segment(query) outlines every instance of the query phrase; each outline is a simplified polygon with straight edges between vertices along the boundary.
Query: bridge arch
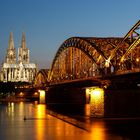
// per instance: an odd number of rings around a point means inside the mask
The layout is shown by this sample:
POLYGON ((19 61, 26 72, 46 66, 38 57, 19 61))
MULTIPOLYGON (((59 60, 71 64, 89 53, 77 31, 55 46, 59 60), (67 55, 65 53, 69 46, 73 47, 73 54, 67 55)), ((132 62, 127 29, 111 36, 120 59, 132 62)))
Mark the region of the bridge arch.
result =
POLYGON ((104 69, 108 55, 114 47, 113 43, 112 45, 112 42, 117 40, 119 39, 111 38, 106 39, 104 38, 96 38, 76 37, 72 37, 63 42, 59 49, 58 50, 53 60, 50 72, 49 77, 48 76, 49 81, 54 80, 58 81, 63 80, 61 81, 68 79, 66 78, 75 79, 83 77, 83 74, 84 72, 86 77, 104 74, 104 69), (87 65, 85 69, 83 65, 86 64, 87 62, 87 65), (78 67, 79 67, 80 70, 75 70, 79 68, 75 68, 78 67), (81 71, 83 71, 83 73, 82 73, 81 71))
POLYGON ((48 82, 47 78, 48 80, 48 69, 41 69, 41 71, 40 69, 36 75, 35 79, 34 80, 34 86, 40 88, 41 88, 45 87, 48 82))
POLYGON ((113 65, 119 69, 117 70, 128 70, 139 67, 140 57, 140 52, 139 54, 140 50, 140 19, 128 32, 122 39, 115 47, 112 51, 110 57, 109 56, 108 61, 113 62, 111 63, 115 63, 113 65))

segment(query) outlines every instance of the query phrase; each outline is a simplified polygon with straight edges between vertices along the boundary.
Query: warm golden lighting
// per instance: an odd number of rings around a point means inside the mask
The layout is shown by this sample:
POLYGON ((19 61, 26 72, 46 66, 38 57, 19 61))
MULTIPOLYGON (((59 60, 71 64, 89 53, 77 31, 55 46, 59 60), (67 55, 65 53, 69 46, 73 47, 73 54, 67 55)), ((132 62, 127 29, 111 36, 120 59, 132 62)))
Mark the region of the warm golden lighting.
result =
POLYGON ((120 61, 122 64, 125 60, 125 55, 123 55, 120 61))
POLYGON ((39 90, 40 95, 39 99, 41 104, 42 103, 45 103, 45 90, 39 90))
POLYGON ((44 104, 38 104, 37 107, 36 118, 45 118, 46 114, 46 105, 44 104))
POLYGON ((136 62, 139 62, 139 58, 136 58, 136 62))
POLYGON ((86 89, 86 94, 89 94, 90 96, 89 102, 90 104, 90 116, 98 117, 96 116, 103 117, 104 115, 104 90, 102 88, 96 87, 91 87, 86 89))
POLYGON ((99 99, 103 91, 103 89, 99 88, 97 88, 93 90, 92 93, 94 95, 91 95, 95 97, 94 98, 98 99, 98 97, 99 99))
POLYGON ((86 116, 88 116, 89 118, 90 114, 90 104, 86 104, 84 109, 85 115, 86 116))
POLYGON ((39 94, 37 93, 36 91, 34 94, 35 96, 39 94))
POLYGON ((9 116, 14 117, 15 113, 14 115, 14 108, 15 110, 14 104, 15 106, 14 102, 9 102, 8 105, 7 112, 9 116))
POLYGON ((110 60, 109 59, 105 61, 105 67, 109 67, 110 63, 110 60))
POLYGON ((11 104, 12 108, 14 105, 14 103, 12 101, 11 104))
POLYGON ((45 132, 46 128, 46 119, 45 121, 46 115, 46 105, 44 104, 40 104, 36 106, 36 111, 35 118, 37 118, 37 121, 35 121, 36 132, 35 135, 36 133, 36 138, 39 140, 43 139, 41 140, 45 139, 46 131, 45 132))
POLYGON ((22 96, 25 94, 22 92, 21 91, 19 95, 22 96))
POLYGON ((105 125, 103 121, 96 121, 95 123, 94 121, 91 132, 92 138, 94 140, 105 140, 106 138, 105 125))
POLYGON ((88 87, 86 90, 87 95, 88 94, 90 94, 90 89, 88 87))

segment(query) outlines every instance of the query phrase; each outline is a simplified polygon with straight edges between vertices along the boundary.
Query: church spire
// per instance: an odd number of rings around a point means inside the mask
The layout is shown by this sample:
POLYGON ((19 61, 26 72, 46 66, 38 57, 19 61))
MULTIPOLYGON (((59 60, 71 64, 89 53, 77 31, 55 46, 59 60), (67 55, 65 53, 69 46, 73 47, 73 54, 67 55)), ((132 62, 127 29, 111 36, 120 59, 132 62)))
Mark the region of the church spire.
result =
POLYGON ((25 34, 23 31, 22 35, 21 46, 22 47, 18 48, 18 60, 19 64, 21 61, 23 64, 28 63, 29 63, 29 50, 26 46, 26 41, 25 34))
POLYGON ((6 63, 16 63, 16 52, 14 46, 14 44, 13 35, 11 31, 10 34, 8 46, 6 57, 6 63))
POLYGON ((9 49, 14 49, 14 44, 13 35, 11 31, 10 33, 9 41, 8 48, 9 49))
POLYGON ((23 31, 22 35, 22 39, 21 46, 23 49, 26 49, 26 42, 25 33, 23 31))

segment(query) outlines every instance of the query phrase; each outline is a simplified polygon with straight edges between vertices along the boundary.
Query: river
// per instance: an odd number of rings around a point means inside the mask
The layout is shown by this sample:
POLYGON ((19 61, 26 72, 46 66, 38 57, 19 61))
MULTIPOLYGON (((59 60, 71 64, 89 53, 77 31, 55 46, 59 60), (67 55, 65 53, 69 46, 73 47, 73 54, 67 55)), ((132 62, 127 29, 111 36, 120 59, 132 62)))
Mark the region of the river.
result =
MULTIPOLYGON (((99 118, 98 119, 92 118, 93 119, 82 117, 86 119, 80 119, 81 114, 80 115, 76 115, 75 111, 72 116, 68 117, 67 116, 59 115, 58 114, 47 109, 47 106, 44 104, 39 104, 36 102, 0 102, 0 139, 3 140, 88 140, 123 140, 140 139, 140 132, 139 134, 140 126, 140 119, 138 118, 103 118, 105 119, 99 118)), ((83 109, 87 108, 87 106, 83 109)))

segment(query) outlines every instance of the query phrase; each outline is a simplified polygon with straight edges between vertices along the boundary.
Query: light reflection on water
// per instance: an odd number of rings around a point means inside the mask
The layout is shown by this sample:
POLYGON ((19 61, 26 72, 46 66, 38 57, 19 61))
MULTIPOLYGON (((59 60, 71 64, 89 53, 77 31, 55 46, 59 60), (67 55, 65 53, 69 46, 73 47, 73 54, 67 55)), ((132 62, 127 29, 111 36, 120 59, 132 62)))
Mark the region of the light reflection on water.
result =
POLYGON ((7 106, 6 111, 8 115, 9 116, 13 117, 14 115, 14 103, 12 102, 10 103, 8 103, 8 108, 7 106))
MULTIPOLYGON (((29 140, 33 139, 38 140, 45 140, 43 139, 52 140, 78 140, 76 139, 85 140, 123 140, 121 139, 127 140, 135 138, 139 136, 139 134, 135 132, 132 131, 136 129, 139 130, 140 128, 140 119, 139 121, 125 120, 127 121, 111 120, 96 119, 90 120, 86 120, 86 123, 90 123, 90 131, 86 131, 82 129, 76 127, 59 119, 56 119, 56 118, 49 115, 45 104, 38 104, 37 102, 33 103, 27 103, 22 102, 18 103, 5 103, 0 104, 0 139, 5 140, 29 140), (22 119, 26 116, 26 120, 22 119)), ((85 108, 85 114, 89 115, 88 108, 89 110, 89 105, 88 105, 83 108, 83 111, 85 108)), ((78 111, 77 109, 74 111, 78 111)))
POLYGON ((105 127, 104 122, 95 122, 93 126, 92 127, 91 131, 92 137, 93 140, 96 140, 100 139, 101 140, 105 140, 105 127))
POLYGON ((35 119, 38 119, 35 121, 35 125, 36 135, 37 139, 41 140, 42 138, 42 140, 45 139, 45 131, 44 127, 46 124, 46 120, 44 120, 46 117, 46 106, 44 104, 40 104, 35 106, 36 111, 35 115, 35 119))

